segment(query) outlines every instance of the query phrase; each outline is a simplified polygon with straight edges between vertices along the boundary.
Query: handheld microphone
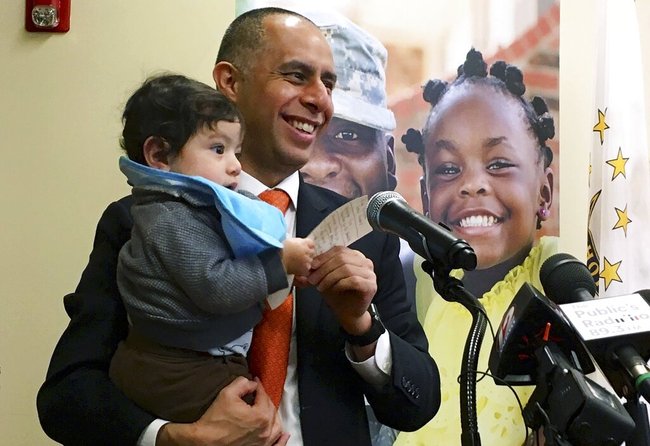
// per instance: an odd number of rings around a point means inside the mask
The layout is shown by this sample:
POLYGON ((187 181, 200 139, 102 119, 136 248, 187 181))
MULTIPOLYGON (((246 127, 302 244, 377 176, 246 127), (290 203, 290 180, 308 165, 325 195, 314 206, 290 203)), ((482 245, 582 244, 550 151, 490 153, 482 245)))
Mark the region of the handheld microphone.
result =
POLYGON ((650 290, 641 290, 631 295, 594 299, 595 285, 587 266, 568 254, 556 254, 545 261, 540 271, 540 279, 547 297, 558 304, 585 343, 614 389, 619 396, 629 396, 629 390, 634 389, 647 400, 650 398, 650 370, 645 362, 650 355, 650 290))
POLYGON ((461 268, 469 271, 475 269, 477 264, 476 255, 470 245, 464 240, 457 237, 444 225, 435 223, 423 215, 411 208, 400 194, 390 191, 377 192, 370 198, 367 208, 367 215, 368 221, 373 228, 385 232, 392 233, 407 241, 412 250, 427 260, 433 263, 442 263, 452 269, 461 268))

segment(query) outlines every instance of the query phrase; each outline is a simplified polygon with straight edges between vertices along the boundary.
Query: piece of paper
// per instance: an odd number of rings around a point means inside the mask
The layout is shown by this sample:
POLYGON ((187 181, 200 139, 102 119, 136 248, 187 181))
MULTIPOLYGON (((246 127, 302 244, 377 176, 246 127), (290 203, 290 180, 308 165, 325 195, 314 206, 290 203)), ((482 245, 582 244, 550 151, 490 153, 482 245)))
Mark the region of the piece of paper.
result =
POLYGON ((315 242, 317 255, 327 251, 334 246, 347 246, 364 236, 373 230, 367 220, 366 214, 366 210, 368 202, 368 196, 364 195, 349 202, 339 208, 324 219, 308 236, 315 242))
MULTIPOLYGON (((339 208, 325 218, 307 237, 312 239, 316 246, 316 255, 320 254, 335 246, 347 246, 372 231, 372 228, 367 220, 366 214, 366 210, 369 198, 365 195, 349 202, 339 208)), ((277 292, 267 298, 267 302, 270 308, 274 309, 284 302, 289 290, 285 289, 277 292)), ((293 275, 288 277, 290 283, 293 281, 293 275)))

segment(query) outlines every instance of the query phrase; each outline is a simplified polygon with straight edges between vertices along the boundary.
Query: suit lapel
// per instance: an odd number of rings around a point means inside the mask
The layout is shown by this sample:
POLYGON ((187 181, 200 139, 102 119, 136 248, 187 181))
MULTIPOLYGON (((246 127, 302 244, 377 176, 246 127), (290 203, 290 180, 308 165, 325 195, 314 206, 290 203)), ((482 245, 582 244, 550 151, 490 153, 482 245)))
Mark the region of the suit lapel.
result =
MULTIPOLYGON (((326 201, 317 191, 313 186, 304 183, 301 175, 298 197, 298 203, 296 217, 296 235, 299 237, 305 237, 319 224, 330 211, 331 204, 326 201)), ((299 297, 296 302, 296 314, 298 337, 303 334, 312 332, 312 328, 317 321, 317 315, 322 303, 320 296, 313 287, 302 290, 298 290, 297 294, 299 297)))
POLYGON ((300 178, 300 183, 298 197, 298 205, 296 215, 296 236, 301 237, 307 236, 322 220, 330 211, 331 203, 328 203, 322 196, 318 194, 314 187, 307 184, 300 178))

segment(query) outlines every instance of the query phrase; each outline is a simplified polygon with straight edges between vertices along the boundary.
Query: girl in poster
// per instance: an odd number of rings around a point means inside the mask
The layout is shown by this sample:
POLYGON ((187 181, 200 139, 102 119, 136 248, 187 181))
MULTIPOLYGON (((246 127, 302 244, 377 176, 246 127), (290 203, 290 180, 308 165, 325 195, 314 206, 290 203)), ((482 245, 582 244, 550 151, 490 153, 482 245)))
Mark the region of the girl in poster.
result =
MULTIPOLYGON (((554 123, 543 100, 537 97, 530 102, 522 97, 525 90, 521 70, 502 62, 493 64, 489 72, 480 52, 471 49, 455 81, 450 84, 440 80, 430 81, 424 89, 424 99, 433 105, 423 132, 410 129, 402 139, 409 151, 416 152, 424 171, 422 196, 424 212, 433 220, 448 225, 457 236, 467 240, 477 253, 478 265, 477 270, 457 275, 471 293, 480 298, 493 325, 497 324, 521 285, 528 281, 540 290, 539 269, 544 260, 556 252, 556 237, 544 237, 535 245, 536 233, 549 217, 553 194, 552 152, 545 142, 554 136, 554 123)), ((424 314, 424 328, 429 341, 429 352, 438 364, 441 376, 442 408, 425 427, 414 433, 400 433, 395 445, 460 444, 461 426, 459 415, 460 386, 457 381, 466 337, 451 335, 470 332, 471 315, 461 304, 447 302, 436 294, 428 277, 416 264, 418 311, 424 314)), ((525 428, 516 398, 507 387, 495 385, 492 379, 486 378, 477 382, 477 412, 480 435, 484 444, 518 446, 525 443, 525 428)), ((492 339, 486 335, 479 359, 479 371, 486 371, 492 339)), ((518 387, 516 391, 524 405, 533 387, 518 387)))

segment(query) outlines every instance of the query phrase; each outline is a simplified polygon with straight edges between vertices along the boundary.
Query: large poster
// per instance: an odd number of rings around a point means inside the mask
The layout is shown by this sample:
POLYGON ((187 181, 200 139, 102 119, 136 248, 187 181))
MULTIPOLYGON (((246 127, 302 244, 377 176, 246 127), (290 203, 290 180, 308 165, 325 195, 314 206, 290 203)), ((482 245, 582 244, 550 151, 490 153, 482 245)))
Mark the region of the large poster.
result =
MULTIPOLYGON (((277 6, 303 13, 321 28, 332 47, 338 79, 333 95, 334 117, 302 172, 306 181, 333 189, 351 198, 384 190, 395 190, 414 208, 437 222, 443 222, 472 245, 478 256, 477 270, 459 274, 468 290, 480 298, 495 328, 519 287, 526 281, 541 289, 538 267, 555 251, 559 227, 559 3, 551 0, 485 2, 480 0, 395 2, 387 0, 318 2, 302 1, 238 0, 237 14, 258 6, 277 6)), ((420 266, 421 261, 405 247, 403 259, 409 290, 430 343, 430 352, 441 372, 443 405, 431 422, 415 433, 397 432, 378 423, 369 412, 374 445, 401 445, 460 444, 459 395, 458 379, 462 352, 472 317, 463 306, 440 299, 420 266)), ((518 401, 509 390, 486 378, 477 383, 477 410, 482 444, 522 445, 527 439, 518 401)), ((481 350, 479 369, 486 372, 492 338, 487 333, 481 350)), ((520 386, 516 393, 525 405, 532 389, 520 386)))

